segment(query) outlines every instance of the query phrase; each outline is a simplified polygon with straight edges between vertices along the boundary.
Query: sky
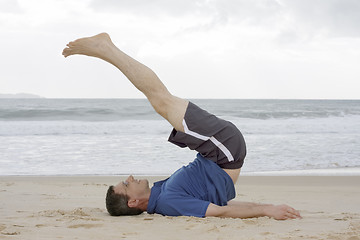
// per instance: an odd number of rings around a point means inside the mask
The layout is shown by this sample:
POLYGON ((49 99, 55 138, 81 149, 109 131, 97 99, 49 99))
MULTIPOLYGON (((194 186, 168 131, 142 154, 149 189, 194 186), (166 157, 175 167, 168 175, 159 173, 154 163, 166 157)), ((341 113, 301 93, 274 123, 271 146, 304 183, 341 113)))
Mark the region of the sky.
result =
POLYGON ((65 59, 61 54, 62 50, 69 41, 103 32, 109 33, 114 43, 123 51, 153 69, 173 94, 184 98, 297 99, 360 99, 360 0, 136 0, 0 0, 0 93, 10 94, 19 93, 32 93, 48 98, 139 98, 143 97, 115 67, 98 59, 82 56, 73 56, 65 59))

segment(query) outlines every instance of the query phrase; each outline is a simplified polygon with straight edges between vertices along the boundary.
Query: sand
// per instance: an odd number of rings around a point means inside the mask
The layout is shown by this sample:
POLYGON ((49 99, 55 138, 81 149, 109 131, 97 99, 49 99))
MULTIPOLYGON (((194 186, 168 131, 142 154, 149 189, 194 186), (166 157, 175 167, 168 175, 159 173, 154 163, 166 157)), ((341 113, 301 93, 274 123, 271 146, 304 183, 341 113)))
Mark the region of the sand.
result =
MULTIPOLYGON (((238 200, 277 204, 286 203, 301 211, 303 219, 279 221, 265 217, 260 218, 244 219, 200 218, 190 217, 165 217, 157 214, 153 215, 145 213, 138 216, 116 217, 109 216, 105 209, 104 198, 108 186, 124 179, 123 177, 84 176, 44 177, 17 177, 0 177, 0 239, 172 239, 256 239, 333 239, 360 240, 360 176, 336 176, 330 177, 290 176, 272 177, 258 176, 241 176, 236 187, 238 200)), ((149 177, 150 183, 163 178, 160 177, 149 177)))

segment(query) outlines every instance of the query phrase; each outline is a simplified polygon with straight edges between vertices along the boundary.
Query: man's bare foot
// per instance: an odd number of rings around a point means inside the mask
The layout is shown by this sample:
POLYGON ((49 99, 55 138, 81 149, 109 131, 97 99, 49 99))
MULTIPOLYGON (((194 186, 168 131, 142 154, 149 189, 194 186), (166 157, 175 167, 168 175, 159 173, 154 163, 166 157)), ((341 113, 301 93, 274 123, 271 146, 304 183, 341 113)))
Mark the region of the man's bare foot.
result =
POLYGON ((106 57, 104 56, 108 56, 109 51, 111 51, 111 47, 115 47, 111 40, 108 34, 106 33, 102 33, 91 37, 83 38, 81 38, 67 44, 67 46, 63 51, 62 53, 64 57, 66 57, 77 54, 91 56, 100 58, 104 60, 109 60, 104 58, 106 57))

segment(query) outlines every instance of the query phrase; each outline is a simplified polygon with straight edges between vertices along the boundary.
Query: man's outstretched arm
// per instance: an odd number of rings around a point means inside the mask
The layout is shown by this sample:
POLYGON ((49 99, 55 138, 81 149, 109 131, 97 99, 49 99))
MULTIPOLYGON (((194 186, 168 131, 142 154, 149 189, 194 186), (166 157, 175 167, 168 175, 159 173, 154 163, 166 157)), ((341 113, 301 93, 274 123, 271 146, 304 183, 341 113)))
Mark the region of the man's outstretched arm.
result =
POLYGON ((260 204, 244 202, 234 201, 230 201, 227 206, 220 206, 210 203, 206 212, 205 216, 224 217, 239 218, 243 218, 262 217, 267 216, 273 218, 277 220, 285 220, 290 219, 301 218, 300 213, 296 210, 289 206, 285 205, 260 204))

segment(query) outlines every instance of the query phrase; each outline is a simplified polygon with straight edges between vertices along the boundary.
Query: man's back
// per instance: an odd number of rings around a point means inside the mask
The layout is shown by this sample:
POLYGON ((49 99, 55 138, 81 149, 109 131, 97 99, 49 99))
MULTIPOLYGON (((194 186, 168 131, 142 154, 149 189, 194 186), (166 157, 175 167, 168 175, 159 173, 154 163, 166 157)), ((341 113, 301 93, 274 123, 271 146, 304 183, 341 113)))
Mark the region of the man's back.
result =
POLYGON ((227 205, 227 202, 235 197, 235 192, 234 185, 230 176, 215 163, 202 157, 199 153, 196 159, 188 165, 179 169, 169 178, 154 184, 150 197, 148 207, 148 213, 157 213, 165 215, 178 216, 182 215, 191 216, 204 217, 208 206, 210 202, 222 206, 227 205))

